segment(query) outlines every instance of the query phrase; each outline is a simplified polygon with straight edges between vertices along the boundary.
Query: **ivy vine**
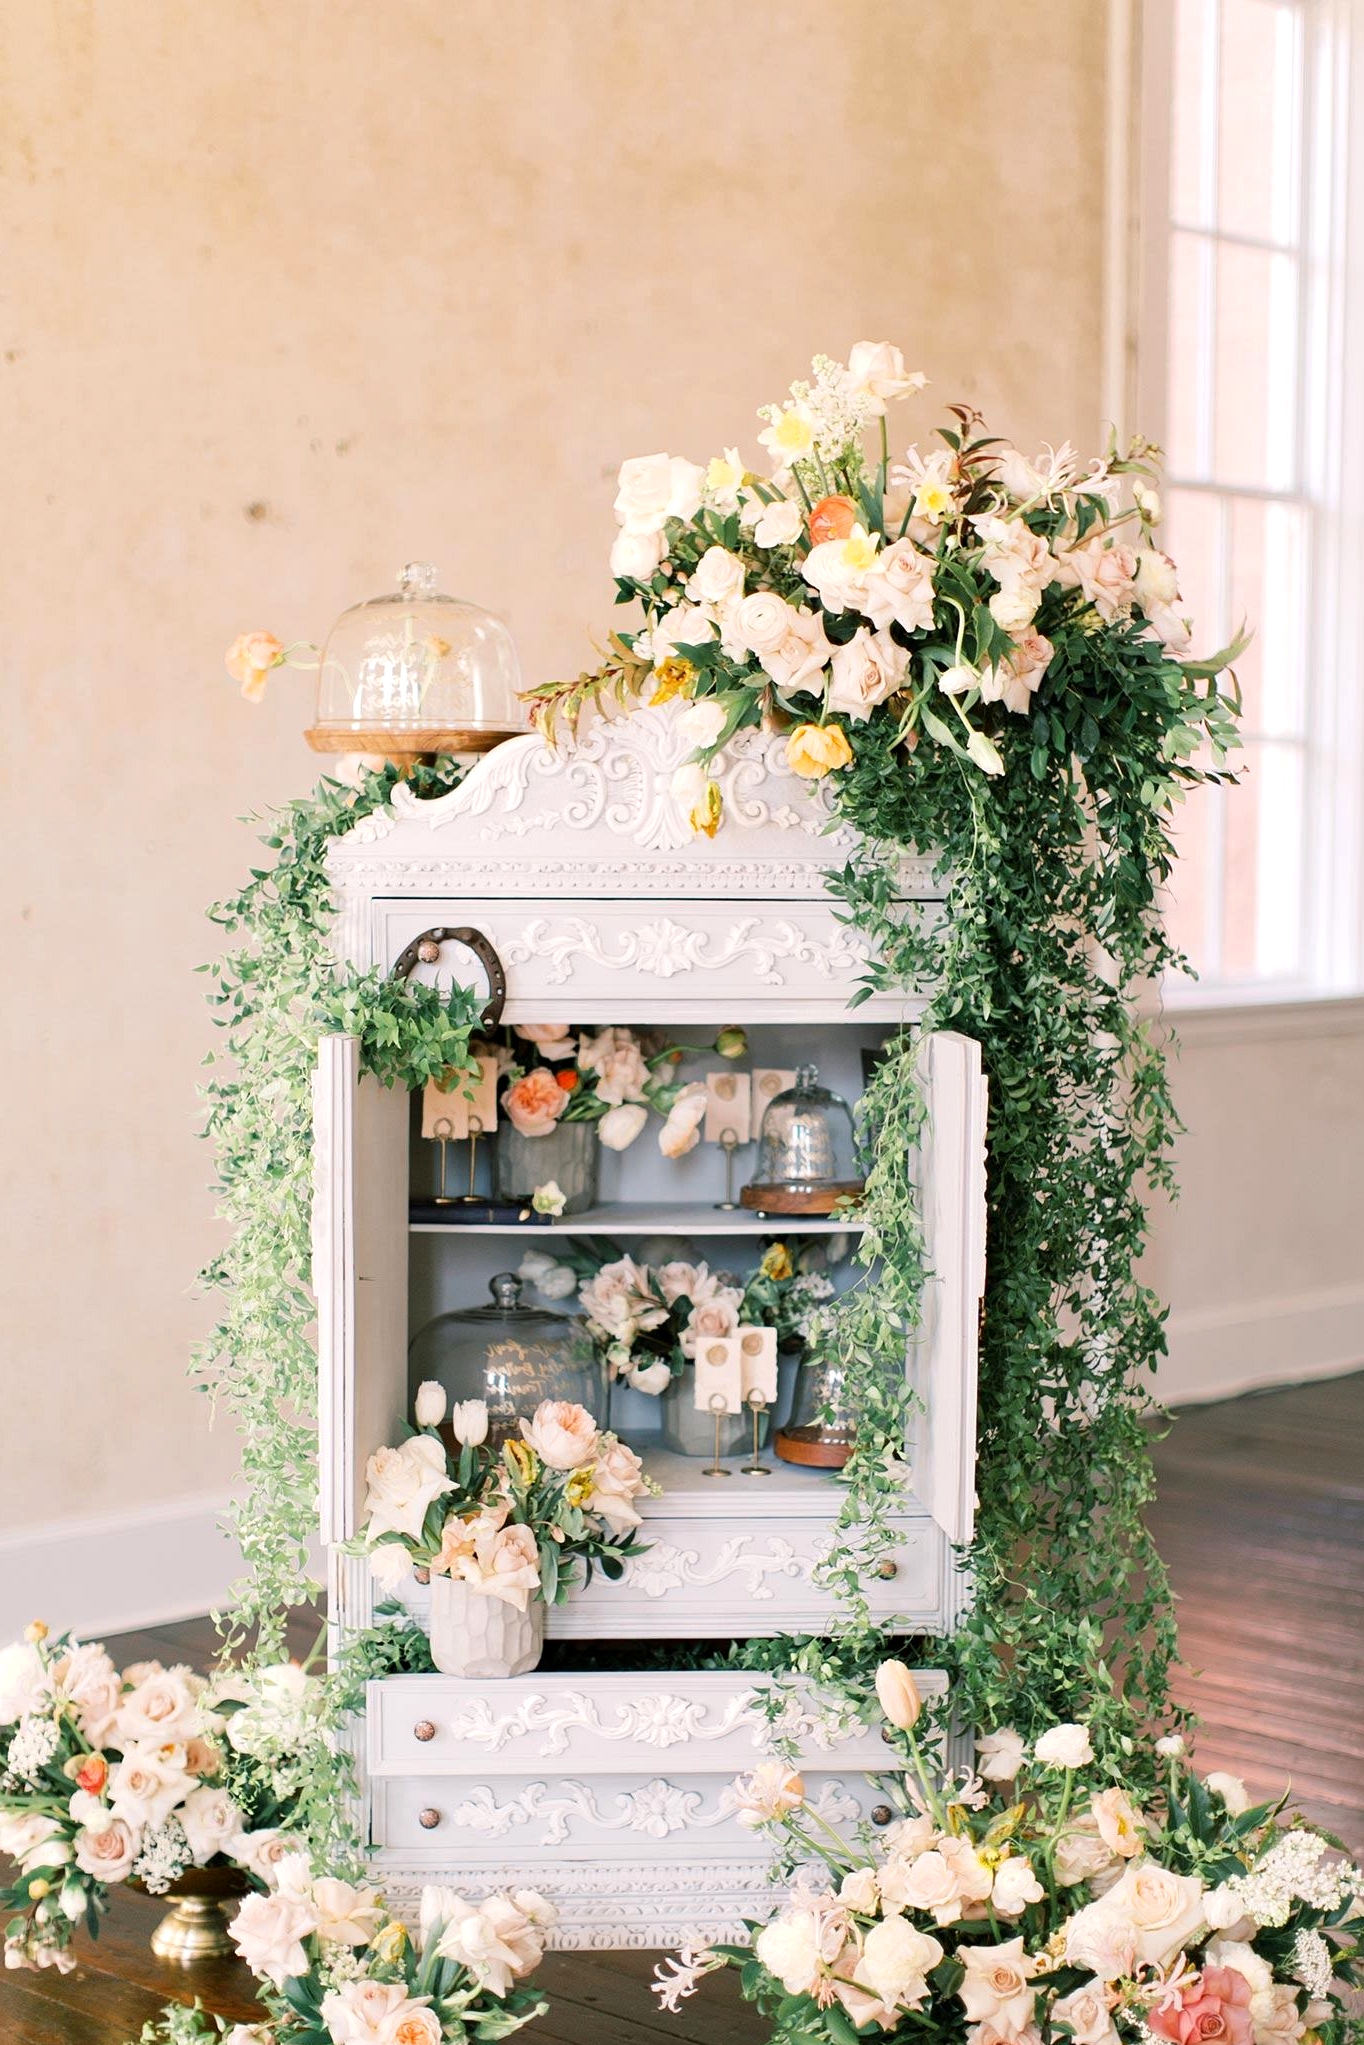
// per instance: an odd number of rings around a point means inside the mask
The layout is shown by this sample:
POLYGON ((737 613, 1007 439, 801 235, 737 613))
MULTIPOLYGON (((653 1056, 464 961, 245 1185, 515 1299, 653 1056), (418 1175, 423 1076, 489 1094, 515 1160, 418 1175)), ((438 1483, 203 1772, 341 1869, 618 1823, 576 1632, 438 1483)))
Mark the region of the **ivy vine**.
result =
MULTIPOLYGON (((309 1272, 312 1187, 312 1082, 320 1036, 333 1030, 358 1037, 362 1066, 386 1084, 416 1085, 464 1062, 478 1004, 468 991, 401 982, 341 965, 330 950, 331 900, 325 865, 329 842, 388 801, 399 774, 388 768, 363 774, 357 788, 324 779, 311 798, 292 801, 271 820, 261 842, 274 857, 253 871, 241 892, 208 911, 231 944, 211 966, 210 1005, 225 1042, 207 1057, 205 1134, 216 1148, 218 1214, 231 1230, 227 1242, 199 1278, 221 1301, 220 1318, 193 1358, 192 1373, 240 1435, 244 1488, 232 1514, 246 1569, 219 1624, 227 1653, 253 1633, 259 1658, 279 1658, 289 1609, 320 1594, 309 1559, 317 1522, 316 1365, 309 1272)), ((417 772, 411 784, 419 795, 438 795, 457 785, 462 769, 450 760, 417 772)))

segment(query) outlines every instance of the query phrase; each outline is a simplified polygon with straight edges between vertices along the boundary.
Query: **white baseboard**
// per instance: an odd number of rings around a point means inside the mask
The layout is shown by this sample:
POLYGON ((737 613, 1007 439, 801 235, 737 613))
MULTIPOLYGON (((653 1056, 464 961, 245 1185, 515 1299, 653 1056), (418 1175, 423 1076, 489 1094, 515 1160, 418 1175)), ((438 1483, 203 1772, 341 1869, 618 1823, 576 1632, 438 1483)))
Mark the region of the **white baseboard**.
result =
POLYGON ((1256 1390, 1329 1378, 1364 1367, 1364 1289, 1363 1285, 1326 1288, 1300 1295, 1237 1302, 1221 1307, 1171 1314, 1167 1330, 1169 1351, 1157 1378, 1157 1396, 1167 1405, 1197 1404, 1256 1390))
POLYGON ((224 1606, 231 1583, 241 1574, 241 1550, 221 1528, 229 1501, 170 1501, 133 1514, 54 1522, 0 1533, 0 1644, 16 1637, 29 1622, 40 1617, 56 1632, 67 1631, 89 1638, 186 1619, 224 1606))

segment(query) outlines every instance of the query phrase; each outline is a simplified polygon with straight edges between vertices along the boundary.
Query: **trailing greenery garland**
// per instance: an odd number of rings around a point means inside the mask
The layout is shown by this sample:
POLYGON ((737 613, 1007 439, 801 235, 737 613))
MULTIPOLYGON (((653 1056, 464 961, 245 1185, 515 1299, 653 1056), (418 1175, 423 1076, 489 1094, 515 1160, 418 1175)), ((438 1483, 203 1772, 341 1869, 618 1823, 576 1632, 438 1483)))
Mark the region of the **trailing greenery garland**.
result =
MULTIPOLYGON (((221 1318, 195 1355, 193 1374, 231 1417, 241 1437, 244 1491, 232 1515, 247 1571, 233 1589, 223 1644, 231 1649, 254 1627, 259 1658, 279 1658, 288 1609, 318 1594, 309 1563, 317 1521, 316 1366, 309 1273, 312 1184, 312 1082, 320 1036, 336 1030, 359 1038, 362 1065, 387 1084, 415 1085, 463 1063, 478 1004, 465 989, 449 992, 339 966, 330 949, 331 904, 324 862, 329 842, 387 801, 399 775, 388 769, 363 775, 358 788, 323 780, 311 798, 293 801, 274 817, 262 841, 274 856, 235 897, 208 911, 233 944, 213 965, 210 1002, 226 1043, 208 1058, 206 1134, 216 1146, 218 1215, 230 1225, 231 1237, 200 1279, 223 1299, 221 1318)), ((412 784, 419 794, 440 794, 457 785, 463 771, 452 761, 418 772, 412 784)))

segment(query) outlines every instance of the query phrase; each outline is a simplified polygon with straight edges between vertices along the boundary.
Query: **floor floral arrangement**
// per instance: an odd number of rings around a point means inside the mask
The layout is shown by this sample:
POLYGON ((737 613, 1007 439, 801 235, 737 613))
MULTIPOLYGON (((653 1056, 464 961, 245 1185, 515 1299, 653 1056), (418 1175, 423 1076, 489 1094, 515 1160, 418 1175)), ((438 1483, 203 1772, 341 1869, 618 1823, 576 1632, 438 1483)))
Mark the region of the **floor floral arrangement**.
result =
POLYGON ((541 1962, 545 1935, 556 1921, 553 1907, 534 1891, 490 1895, 475 1904, 448 1888, 430 1887, 423 1892, 416 1936, 388 1914, 376 1889, 314 1874, 306 1855, 294 1855, 278 1863, 274 1889, 243 1902, 232 1930, 239 1952, 257 1978, 265 2020, 236 2026, 199 2009, 169 2010, 141 2033, 141 2045, 307 2045, 460 2045, 466 2040, 493 2042, 512 2034, 549 2006, 525 1985, 541 1962))
POLYGON ((1236 1777, 1195 1774, 1178 1734, 1155 1742, 1151 1768, 1118 1773, 1098 1759, 1085 1724, 1052 1724, 1030 1741, 1009 1726, 979 1736, 975 1770, 942 1773, 917 1735, 921 1706, 910 1671, 894 1660, 877 1670, 876 1687, 891 1736, 908 1756, 903 1774, 884 1786, 903 1811, 877 1842, 841 1836, 809 1808, 800 1776, 774 1760, 735 1786, 747 1823, 768 1828, 798 1873, 779 1911, 744 1945, 685 1951, 661 1968, 657 1992, 671 2010, 716 1968, 737 1966, 744 1993, 772 2019, 774 2041, 845 2045, 873 2036, 958 2038, 970 2045, 1040 2045, 1048 2038, 1088 2045, 1305 2045, 1359 2035, 1347 2004, 1364 1948, 1364 1874, 1323 1834, 1271 1804, 1252 1805, 1236 1777))
POLYGON ((111 1885, 132 1880, 161 1895, 189 1869, 234 1865, 257 1886, 268 1884, 275 1861, 303 1843, 293 1831, 302 1779, 324 1745, 321 1685, 291 1664, 223 1674, 211 1679, 149 1660, 120 1672, 102 1646, 57 1636, 37 1621, 23 1639, 0 1650, 0 1849, 18 1864, 0 1902, 18 1914, 5 1926, 5 1966, 72 1969, 71 1941, 78 1926, 97 1936, 111 1885))

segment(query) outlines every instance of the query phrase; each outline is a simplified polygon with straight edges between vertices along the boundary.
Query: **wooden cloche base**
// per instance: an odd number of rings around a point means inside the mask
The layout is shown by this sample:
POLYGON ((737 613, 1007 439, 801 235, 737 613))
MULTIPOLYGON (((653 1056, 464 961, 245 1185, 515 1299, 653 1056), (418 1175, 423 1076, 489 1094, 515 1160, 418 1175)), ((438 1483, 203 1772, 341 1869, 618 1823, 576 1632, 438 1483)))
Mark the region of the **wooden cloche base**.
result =
POLYGON ((774 1438, 775 1454, 786 1462, 806 1467, 833 1469, 842 1469, 851 1457, 854 1444, 850 1441, 840 1441, 821 1436, 817 1427, 806 1427, 793 1430, 779 1429, 774 1438))
POLYGON ((441 727, 419 728, 348 727, 324 725, 307 728, 304 738, 312 749, 320 753, 372 755, 404 768, 433 760, 442 755, 487 753, 510 738, 526 735, 516 731, 468 731, 441 727))
POLYGON ((831 1183, 818 1189, 802 1192, 785 1185, 752 1183, 741 1189, 739 1202, 746 1209, 777 1215, 798 1215, 829 1216, 842 1202, 860 1199, 865 1189, 862 1181, 831 1183))

